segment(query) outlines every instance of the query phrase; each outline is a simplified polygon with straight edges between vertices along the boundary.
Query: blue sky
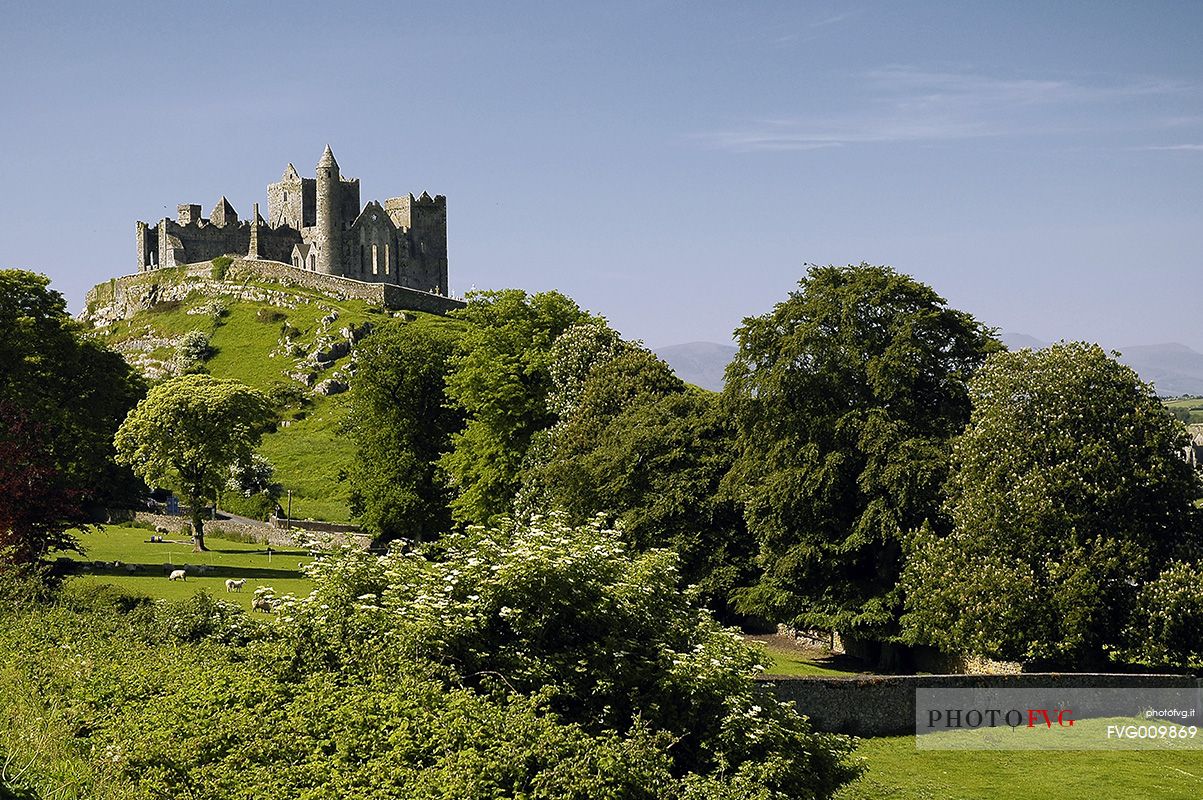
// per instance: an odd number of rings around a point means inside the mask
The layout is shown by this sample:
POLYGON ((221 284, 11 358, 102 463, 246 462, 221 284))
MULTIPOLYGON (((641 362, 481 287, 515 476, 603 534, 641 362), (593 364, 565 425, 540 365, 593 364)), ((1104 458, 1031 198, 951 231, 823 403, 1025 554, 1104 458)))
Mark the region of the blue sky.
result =
POLYGON ((804 3, 407 3, 99 4, 7 2, 0 31, 0 265, 44 271, 78 310, 88 286, 134 269, 134 221, 172 216, 179 202, 200 202, 206 213, 223 193, 244 217, 291 160, 308 176, 329 141, 345 175, 361 177, 364 201, 424 190, 448 195, 451 288, 557 288, 653 346, 698 340, 725 342, 743 317, 766 312, 793 287, 808 263, 884 262, 915 276, 988 324, 1050 340, 1076 337, 1114 346, 1175 341, 1203 350, 1197 286, 1203 256, 1203 3, 804 3))

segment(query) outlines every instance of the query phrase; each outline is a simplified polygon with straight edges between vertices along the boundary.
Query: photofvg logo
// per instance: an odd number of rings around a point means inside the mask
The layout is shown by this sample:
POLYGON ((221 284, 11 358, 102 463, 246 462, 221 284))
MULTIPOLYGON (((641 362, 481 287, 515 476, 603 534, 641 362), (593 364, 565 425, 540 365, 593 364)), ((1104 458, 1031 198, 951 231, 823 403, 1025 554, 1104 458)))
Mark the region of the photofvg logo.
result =
POLYGON ((1016 689, 952 689, 922 688, 916 690, 915 719, 916 746, 921 749, 1097 750, 1166 749, 1203 749, 1203 700, 1199 689, 1070 689, 1047 687, 1016 689))

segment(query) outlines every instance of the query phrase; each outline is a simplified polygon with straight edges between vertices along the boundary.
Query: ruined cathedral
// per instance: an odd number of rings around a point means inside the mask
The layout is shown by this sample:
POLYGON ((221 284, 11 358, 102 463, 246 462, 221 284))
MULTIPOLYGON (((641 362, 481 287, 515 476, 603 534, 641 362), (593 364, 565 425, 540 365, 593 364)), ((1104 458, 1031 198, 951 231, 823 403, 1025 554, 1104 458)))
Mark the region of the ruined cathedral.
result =
POLYGON ((268 216, 264 221, 256 204, 249 220, 242 221, 224 196, 205 219, 198 204, 178 205, 178 220, 163 219, 154 227, 140 221, 136 223, 138 271, 202 262, 226 255, 283 263, 302 270, 370 282, 389 283, 446 296, 448 272, 445 196, 409 195, 360 205, 360 179, 343 177, 329 145, 316 166, 316 178, 302 178, 290 162, 279 181, 268 186, 268 216))

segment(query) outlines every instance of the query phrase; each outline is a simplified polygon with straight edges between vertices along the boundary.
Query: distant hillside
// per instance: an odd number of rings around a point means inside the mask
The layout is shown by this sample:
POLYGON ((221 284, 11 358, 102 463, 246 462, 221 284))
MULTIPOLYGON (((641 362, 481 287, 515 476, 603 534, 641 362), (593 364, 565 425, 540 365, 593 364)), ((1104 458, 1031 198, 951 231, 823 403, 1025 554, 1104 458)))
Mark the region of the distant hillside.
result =
POLYGON ((1030 349, 1040 349, 1050 344, 1025 334, 1009 332, 1001 332, 1000 337, 1009 350, 1030 349))
MULTIPOLYGON (((1135 370, 1143 380, 1154 385, 1159 395, 1166 397, 1185 395, 1203 395, 1203 354, 1179 343, 1165 343, 1149 345, 1134 345, 1117 348, 1120 355, 1118 360, 1135 370)), ((1046 347, 1048 343, 1022 333, 1004 332, 1001 336, 1004 343, 1011 349, 1046 347)))
POLYGON ((1130 366, 1147 382, 1152 383, 1160 396, 1203 395, 1203 354, 1179 343, 1167 343, 1151 345, 1120 347, 1120 361, 1130 366))
MULTIPOLYGON (((340 429, 348 411, 346 390, 355 378, 357 343, 375 327, 395 316, 430 317, 417 311, 391 312, 360 300, 334 297, 312 289, 261 280, 230 281, 217 276, 189 275, 181 270, 156 270, 116 299, 110 283, 97 285, 81 318, 93 325, 93 331, 151 379, 176 374, 175 348, 185 334, 196 330, 208 335, 212 352, 203 365, 217 378, 235 378, 287 401, 279 429, 265 436, 260 452, 276 466, 276 480, 293 493, 292 516, 342 522, 350 519, 345 484, 337 479, 353 458, 353 445, 340 429)), ((453 326, 457 322, 435 317, 453 326)))
POLYGON ((723 387, 725 368, 737 351, 737 347, 707 342, 692 342, 656 348, 655 353, 670 365, 676 374, 683 380, 694 385, 714 391, 721 391, 723 387))

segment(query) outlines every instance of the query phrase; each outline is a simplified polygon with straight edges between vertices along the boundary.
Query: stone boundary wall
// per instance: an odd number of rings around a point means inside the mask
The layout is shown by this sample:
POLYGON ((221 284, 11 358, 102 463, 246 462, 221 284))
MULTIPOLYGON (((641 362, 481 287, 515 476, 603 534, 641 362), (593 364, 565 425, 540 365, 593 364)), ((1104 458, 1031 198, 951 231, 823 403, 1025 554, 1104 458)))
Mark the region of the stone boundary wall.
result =
MULTIPOLYGON (((229 279, 258 278, 287 285, 293 285, 326 293, 376 304, 391 310, 411 310, 442 314, 466 306, 463 301, 390 283, 360 281, 355 279, 303 270, 281 262, 263 260, 235 259, 230 265, 227 275, 229 279)), ((199 267, 204 272, 210 267, 206 261, 199 267)))
POLYGON ((348 524, 324 522, 308 520, 284 519, 273 516, 267 521, 270 526, 279 529, 293 528, 316 533, 333 534, 344 537, 346 541, 358 544, 366 548, 370 546, 373 539, 372 535, 364 532, 357 526, 348 524))
POLYGON ((800 713, 807 715, 818 730, 865 736, 903 735, 914 733, 916 689, 1009 689, 1042 688, 1086 689, 1105 688, 1136 689, 1173 688, 1195 688, 1203 686, 1203 681, 1189 675, 1155 674, 1058 673, 1026 673, 1017 675, 924 675, 829 677, 781 677, 761 676, 756 680, 770 689, 780 700, 793 702, 800 713))
MULTIPOLYGON (((263 538, 270 533, 283 533, 265 523, 249 524, 233 520, 205 519, 204 528, 206 534, 226 532, 266 543, 277 544, 292 544, 291 540, 275 542, 268 542, 263 538)), ((150 512, 137 511, 132 513, 132 518, 136 521, 166 528, 172 537, 176 537, 183 528, 190 528, 188 517, 154 513, 150 512)), ((148 536, 153 532, 148 531, 148 536)))
MULTIPOLYGON (((290 530, 265 523, 247 523, 226 519, 207 520, 203 523, 206 534, 230 533, 253 541, 278 547, 299 547, 296 534, 290 530)), ((133 520, 167 528, 174 538, 183 527, 189 527, 188 517, 175 516, 138 511, 134 511, 132 515, 133 520)), ((371 536, 341 531, 324 531, 337 541, 367 549, 371 542, 371 536)), ((112 521, 116 522, 122 518, 128 519, 131 515, 126 514, 123 518, 113 514, 112 521)), ((302 521, 293 520, 293 528, 301 528, 302 521)), ((309 522, 309 525, 322 524, 309 522)), ((153 532, 147 531, 148 537, 153 532)))
MULTIPOLYGON (((228 266, 224 280, 232 282, 258 279, 280 284, 318 291, 338 299, 356 299, 392 310, 409 310, 440 314, 465 307, 464 301, 393 284, 370 282, 302 270, 282 262, 236 258, 228 266)), ((169 284, 179 283, 185 276, 213 280, 213 266, 209 261, 166 269, 154 269, 113 278, 95 286, 87 293, 85 309, 116 303, 124 303, 129 297, 146 295, 145 288, 157 284, 156 273, 162 272, 161 278, 169 284), (143 292, 130 292, 133 287, 143 287, 143 292)))

